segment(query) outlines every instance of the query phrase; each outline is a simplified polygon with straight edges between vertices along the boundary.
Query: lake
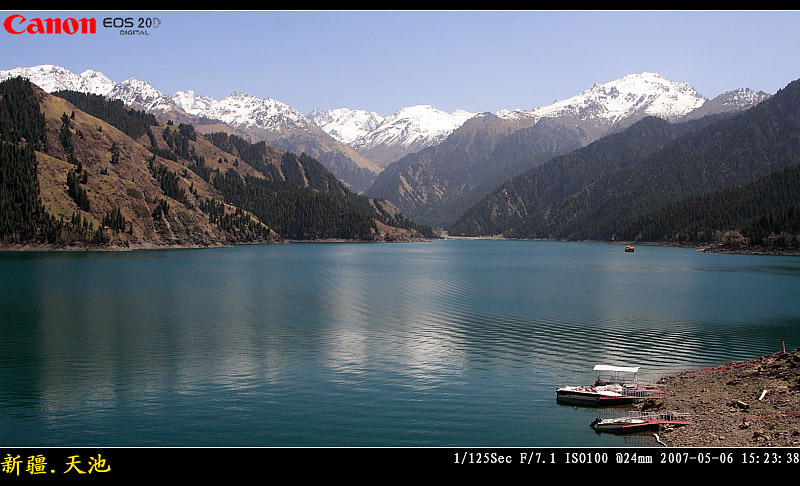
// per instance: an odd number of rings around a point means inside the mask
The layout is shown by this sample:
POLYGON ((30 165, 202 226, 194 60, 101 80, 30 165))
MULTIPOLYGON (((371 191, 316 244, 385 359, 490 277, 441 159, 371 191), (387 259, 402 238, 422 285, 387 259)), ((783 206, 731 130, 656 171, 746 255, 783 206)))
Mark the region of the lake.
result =
POLYGON ((683 248, 637 246, 635 253, 625 253, 622 246, 599 243, 475 240, 449 240, 399 244, 301 243, 209 249, 118 252, 0 252, 0 445, 14 446, 651 446, 651 437, 598 435, 588 425, 599 411, 555 404, 556 387, 593 382, 595 364, 641 366, 640 379, 655 379, 667 373, 757 357, 800 346, 800 257, 709 254, 683 248))

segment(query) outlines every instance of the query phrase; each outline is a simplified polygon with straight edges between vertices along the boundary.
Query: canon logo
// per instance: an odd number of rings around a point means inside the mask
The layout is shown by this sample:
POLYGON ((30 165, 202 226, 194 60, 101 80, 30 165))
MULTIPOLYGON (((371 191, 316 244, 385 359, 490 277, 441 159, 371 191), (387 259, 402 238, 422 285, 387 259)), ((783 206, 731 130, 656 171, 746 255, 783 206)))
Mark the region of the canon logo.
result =
POLYGON ((82 19, 68 18, 63 19, 57 18, 50 18, 42 19, 38 18, 26 19, 23 15, 15 14, 6 18, 3 24, 4 29, 9 33, 14 34, 60 34, 64 33, 70 35, 78 33, 83 34, 96 34, 96 19, 92 18, 80 18, 82 19))

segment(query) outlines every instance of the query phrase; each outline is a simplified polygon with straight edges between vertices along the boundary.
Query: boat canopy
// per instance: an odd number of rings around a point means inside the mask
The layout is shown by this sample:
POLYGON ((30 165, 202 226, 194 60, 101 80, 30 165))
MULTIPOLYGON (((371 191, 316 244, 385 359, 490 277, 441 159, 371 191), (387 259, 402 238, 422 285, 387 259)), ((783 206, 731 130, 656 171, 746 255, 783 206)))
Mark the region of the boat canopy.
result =
POLYGON ((639 367, 624 367, 604 365, 597 365, 594 367, 594 371, 602 372, 603 371, 611 372, 632 373, 638 373, 639 367))

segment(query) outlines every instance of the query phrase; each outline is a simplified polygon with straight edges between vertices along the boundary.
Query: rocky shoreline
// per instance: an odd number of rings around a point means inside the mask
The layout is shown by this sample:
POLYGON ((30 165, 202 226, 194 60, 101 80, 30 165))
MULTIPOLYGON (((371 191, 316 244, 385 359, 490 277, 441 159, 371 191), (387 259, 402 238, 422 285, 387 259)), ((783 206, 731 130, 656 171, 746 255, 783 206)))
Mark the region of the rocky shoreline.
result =
POLYGON ((68 244, 37 244, 33 243, 15 244, 0 243, 0 252, 119 252, 141 250, 192 249, 223 248, 244 245, 266 245, 296 243, 392 243, 427 242, 431 240, 423 237, 411 237, 407 238, 389 238, 373 240, 337 239, 332 238, 326 239, 302 240, 275 239, 267 241, 239 242, 233 242, 227 243, 219 242, 204 244, 167 244, 145 243, 113 243, 96 244, 80 242, 68 244))
POLYGON ((720 244, 721 243, 688 244, 676 242, 667 242, 617 241, 613 241, 609 244, 625 245, 660 246, 666 247, 687 248, 694 249, 699 252, 710 253, 738 254, 747 255, 775 255, 796 256, 800 255, 800 248, 784 246, 744 245, 735 246, 720 244))
POLYGON ((800 349, 759 358, 745 362, 731 363, 713 368, 689 371, 663 377, 658 383, 664 388, 663 400, 656 402, 648 402, 641 405, 642 410, 682 412, 691 414, 691 425, 661 430, 658 434, 658 440, 664 445, 670 447, 800 447, 800 349))

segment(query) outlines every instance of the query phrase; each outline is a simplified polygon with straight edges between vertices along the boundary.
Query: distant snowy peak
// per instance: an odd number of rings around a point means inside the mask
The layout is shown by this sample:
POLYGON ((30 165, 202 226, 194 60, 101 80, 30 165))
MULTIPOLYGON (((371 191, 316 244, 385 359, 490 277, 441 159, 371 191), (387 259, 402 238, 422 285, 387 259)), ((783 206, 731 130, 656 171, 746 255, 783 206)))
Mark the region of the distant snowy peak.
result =
POLYGON ((115 84, 111 79, 99 72, 90 70, 77 74, 59 66, 51 65, 41 65, 30 67, 23 67, 0 71, 0 81, 13 77, 24 77, 47 92, 53 92, 63 90, 68 90, 105 96, 112 90, 115 84))
POLYGON ((596 85, 575 96, 530 111, 520 110, 510 111, 504 110, 496 114, 503 118, 525 117, 537 119, 546 118, 571 117, 583 120, 592 119, 603 120, 614 123, 627 119, 634 115, 649 115, 656 116, 672 121, 684 116, 706 103, 706 98, 699 93, 688 83, 670 81, 655 73, 645 72, 627 75, 622 78, 604 84, 596 85))
POLYGON ((113 100, 120 100, 128 106, 161 116, 185 118, 187 114, 221 120, 241 128, 249 128, 253 127, 270 131, 301 129, 308 129, 313 123, 298 111, 282 103, 272 99, 260 99, 250 95, 236 92, 224 99, 219 101, 192 91, 180 91, 173 96, 166 95, 148 83, 132 77, 117 84, 99 71, 89 70, 77 74, 63 67, 51 65, 40 66, 16 68, 0 72, 0 80, 20 76, 26 78, 48 92, 63 90, 70 90, 101 95, 113 100))
POLYGON ((94 70, 86 70, 79 75, 63 67, 51 65, 41 65, 32 67, 18 68, 0 72, 0 79, 18 76, 26 78, 47 92, 53 92, 63 90, 68 90, 104 96, 110 99, 118 99, 127 105, 136 109, 162 114, 181 109, 168 96, 162 93, 148 83, 132 77, 117 84, 102 73, 94 70))
POLYGON ((439 143, 474 114, 461 110, 450 113, 437 109, 430 105, 418 105, 403 108, 383 120, 381 124, 362 141, 361 145, 367 148, 383 145, 421 146, 439 143))
POLYGON ((762 91, 754 91, 748 88, 741 88, 735 90, 726 92, 708 101, 696 110, 688 114, 683 120, 688 120, 700 118, 704 116, 722 113, 737 112, 751 107, 769 98, 771 95, 762 91))
POLYGON ((339 141, 349 144, 359 150, 366 150, 381 146, 423 147, 440 142, 475 114, 462 110, 457 110, 449 114, 430 105, 417 105, 403 108, 391 115, 385 116, 363 110, 338 109, 334 110, 314 110, 310 116, 317 125, 339 141))
POLYGON ((249 129, 254 128, 274 132, 297 129, 307 129, 314 125, 312 121, 298 111, 283 103, 270 98, 262 99, 242 92, 235 92, 222 100, 212 103, 199 114, 212 119, 217 119, 241 129, 249 129))
POLYGON ((105 96, 113 89, 116 83, 102 73, 94 70, 87 70, 82 73, 79 76, 83 79, 88 93, 105 96))
POLYGON ((348 145, 355 146, 371 132, 378 127, 385 117, 377 113, 364 110, 353 110, 344 108, 326 110, 316 109, 309 114, 309 118, 323 130, 337 140, 348 145))
MULTIPOLYGON (((100 95, 122 101, 128 106, 171 119, 192 122, 197 116, 220 120, 244 131, 253 129, 276 133, 321 129, 334 139, 355 148, 361 154, 386 165, 406 153, 440 143, 475 114, 460 110, 448 113, 429 105, 409 106, 387 116, 373 112, 343 108, 330 110, 314 110, 308 117, 287 105, 270 98, 262 99, 237 91, 221 101, 190 90, 178 92, 172 96, 164 94, 148 83, 132 78, 116 83, 99 71, 87 70, 79 74, 59 66, 46 64, 32 67, 21 67, 0 71, 0 80, 18 76, 26 78, 48 92, 68 90, 100 95)), ((674 121, 745 108, 763 101, 769 94, 744 88, 725 93, 709 101, 687 83, 670 81, 656 73, 644 72, 629 75, 604 84, 598 84, 573 97, 531 110, 522 109, 497 111, 494 115, 521 126, 528 126, 544 118, 564 118, 576 123, 586 121, 595 126, 616 127, 635 121, 643 116, 651 115, 674 121)))
POLYGON ((759 103, 769 98, 771 95, 762 91, 755 91, 748 88, 741 88, 724 93, 718 97, 724 106, 734 109, 742 109, 759 103))
POLYGON ((202 115, 204 111, 208 109, 212 104, 217 102, 217 100, 213 98, 199 94, 192 90, 188 90, 186 91, 179 91, 174 95, 172 96, 172 100, 182 109, 186 112, 193 115, 202 115))
POLYGON ((148 83, 134 78, 130 78, 115 85, 111 91, 107 94, 107 98, 120 100, 127 105, 138 110, 145 111, 149 113, 162 114, 183 110, 175 103, 171 97, 161 92, 148 83))

